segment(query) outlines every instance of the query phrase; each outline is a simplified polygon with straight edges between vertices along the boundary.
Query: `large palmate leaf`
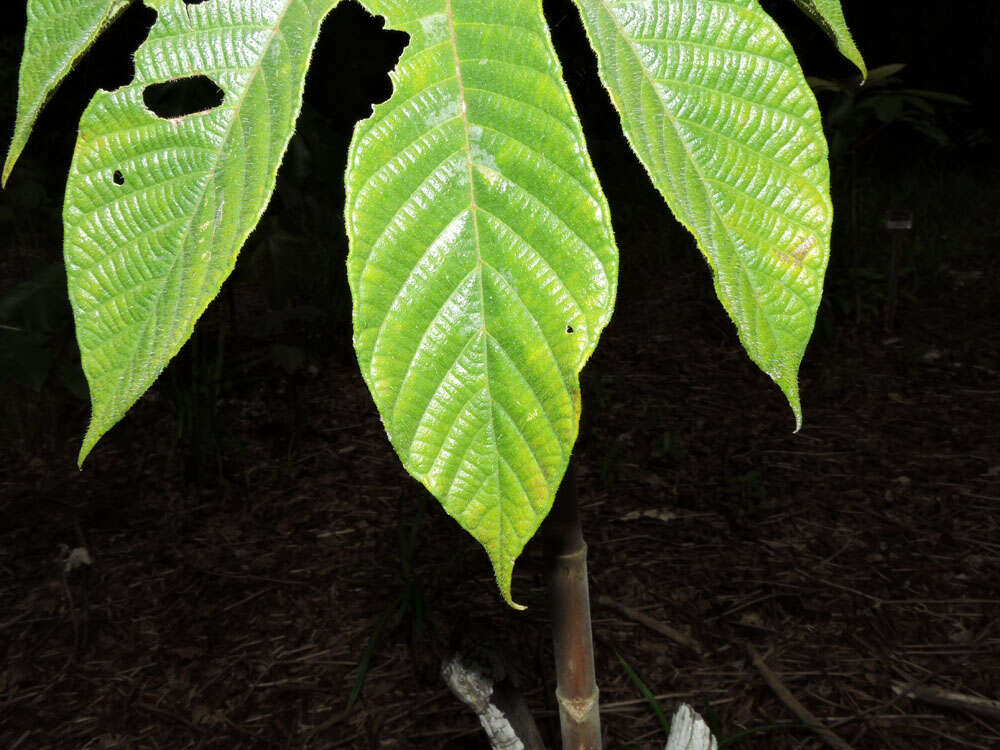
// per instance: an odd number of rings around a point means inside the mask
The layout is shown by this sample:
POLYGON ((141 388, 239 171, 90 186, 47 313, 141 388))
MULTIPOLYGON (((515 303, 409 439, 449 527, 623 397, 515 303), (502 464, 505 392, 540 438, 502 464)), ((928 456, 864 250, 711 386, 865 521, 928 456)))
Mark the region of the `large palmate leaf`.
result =
POLYGON ((183 0, 146 1, 158 11, 156 23, 135 56, 135 81, 113 92, 98 92, 84 112, 67 185, 64 214, 66 265, 83 366, 90 386, 93 407, 92 420, 80 453, 81 462, 95 443, 141 395, 188 338, 195 323, 233 267, 238 250, 259 219, 274 188, 275 176, 299 111, 305 73, 321 21, 338 0, 234 0, 187 5, 183 0), (210 77, 223 93, 221 106, 169 120, 159 118, 145 106, 143 93, 151 85, 203 75, 210 77))
POLYGON ((675 215, 694 235, 713 269, 717 295, 738 328, 740 339, 753 360, 781 386, 801 423, 797 378, 798 368, 815 321, 828 256, 832 216, 827 148, 816 103, 785 37, 754 0, 576 0, 598 58, 600 75, 620 114, 627 138, 675 215))
POLYGON ((866 65, 860 52, 856 45, 846 22, 840 0, 794 0, 796 4, 820 26, 835 43, 841 54, 857 66, 863 77, 867 76, 866 65))
POLYGON ((90 47, 100 34, 132 0, 27 0, 27 26, 19 77, 17 112, 15 130, 0 177, 0 183, 5 185, 11 171, 27 141, 33 126, 44 104, 83 53, 90 47))
POLYGON ((354 333, 359 362, 391 440, 405 466, 488 551, 501 591, 509 603, 513 562, 550 509, 577 434, 580 405, 578 374, 612 313, 618 262, 606 203, 586 152, 584 139, 544 22, 540 0, 409 0, 402 2, 371 0, 366 5, 412 36, 393 76, 394 95, 357 127, 348 160, 346 218, 350 238, 349 275, 354 301, 354 333))

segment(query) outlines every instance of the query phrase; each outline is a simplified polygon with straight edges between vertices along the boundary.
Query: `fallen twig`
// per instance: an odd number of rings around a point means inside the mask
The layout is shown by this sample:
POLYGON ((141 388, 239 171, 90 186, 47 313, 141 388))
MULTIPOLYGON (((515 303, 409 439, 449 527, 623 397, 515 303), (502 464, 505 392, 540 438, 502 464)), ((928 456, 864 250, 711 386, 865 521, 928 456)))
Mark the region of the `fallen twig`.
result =
POLYGON ((777 697, 800 719, 822 738, 826 744, 838 750, 852 750, 851 746, 824 725, 820 720, 798 701, 778 677, 766 664, 763 658, 752 645, 748 645, 748 651, 753 663, 777 697))
POLYGON ((895 694, 939 706, 963 710, 996 719, 1000 719, 1000 701, 993 700, 947 690, 932 686, 915 686, 901 682, 893 682, 892 689, 895 694))
POLYGON ((690 636, 645 614, 638 610, 616 601, 605 595, 600 595, 596 598, 598 604, 615 610, 627 617, 670 639, 679 644, 692 649, 699 654, 703 651, 700 643, 690 636))
POLYGON ((442 664, 441 674, 452 693, 476 712, 493 750, 545 750, 540 734, 522 696, 505 679, 495 685, 491 678, 474 665, 465 663, 458 653, 442 664))

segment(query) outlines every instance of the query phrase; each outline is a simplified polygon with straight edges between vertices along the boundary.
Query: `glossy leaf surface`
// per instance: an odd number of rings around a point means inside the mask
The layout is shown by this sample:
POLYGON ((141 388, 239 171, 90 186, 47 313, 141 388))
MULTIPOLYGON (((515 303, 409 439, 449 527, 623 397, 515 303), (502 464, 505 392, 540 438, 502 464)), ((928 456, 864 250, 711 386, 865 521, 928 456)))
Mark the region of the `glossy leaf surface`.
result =
POLYGON ((628 140, 677 218, 692 232, 713 270, 717 295, 737 327, 740 339, 752 359, 782 387, 800 424, 801 418, 797 379, 798 368, 815 321, 828 257, 832 216, 827 148, 816 103, 785 37, 754 0, 576 0, 598 59, 600 75, 619 113, 628 140))
POLYGON ((391 440, 404 465, 488 551, 501 591, 509 603, 513 562, 549 511, 577 435, 580 406, 578 375, 611 315, 616 287, 617 257, 606 203, 587 155, 581 130, 545 26, 540 0, 414 0, 399 2, 368 1, 366 5, 412 37, 393 75, 394 92, 356 131, 348 159, 346 219, 350 239, 349 274, 354 303, 354 333, 359 362, 391 440))
POLYGON ((64 211, 66 265, 79 345, 92 399, 92 420, 80 453, 81 462, 95 443, 141 396, 190 335, 194 324, 232 270, 238 250, 257 222, 273 191, 276 172, 298 115, 306 69, 321 21, 337 0, 229 0, 187 5, 183 0, 147 2, 159 12, 156 23, 135 56, 135 80, 114 92, 98 92, 83 114, 67 186, 64 211), (208 76, 223 93, 221 106, 171 119, 160 119, 144 105, 144 90, 157 83, 208 76))
POLYGON ((816 22, 835 43, 841 54, 857 66, 863 77, 867 75, 866 65, 861 54, 854 41, 845 19, 842 6, 840 0, 794 0, 799 7, 816 22))
POLYGON ((44 104, 85 51, 90 47, 100 34, 132 0, 27 0, 27 26, 19 76, 17 114, 14 135, 6 157, 0 181, 5 185, 11 171, 26 143, 35 122, 44 104))

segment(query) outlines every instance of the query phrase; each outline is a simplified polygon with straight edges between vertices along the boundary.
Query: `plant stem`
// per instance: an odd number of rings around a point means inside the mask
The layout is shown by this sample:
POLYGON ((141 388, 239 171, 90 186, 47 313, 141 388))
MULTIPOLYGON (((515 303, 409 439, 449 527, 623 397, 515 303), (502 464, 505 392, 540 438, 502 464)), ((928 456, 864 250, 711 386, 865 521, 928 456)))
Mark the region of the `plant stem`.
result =
POLYGON ((544 526, 544 535, 553 626, 553 637, 557 679, 556 696, 558 700, 563 750, 601 750, 601 737, 598 692, 595 674, 586 558, 587 548, 583 538, 577 499, 575 473, 571 463, 544 526))

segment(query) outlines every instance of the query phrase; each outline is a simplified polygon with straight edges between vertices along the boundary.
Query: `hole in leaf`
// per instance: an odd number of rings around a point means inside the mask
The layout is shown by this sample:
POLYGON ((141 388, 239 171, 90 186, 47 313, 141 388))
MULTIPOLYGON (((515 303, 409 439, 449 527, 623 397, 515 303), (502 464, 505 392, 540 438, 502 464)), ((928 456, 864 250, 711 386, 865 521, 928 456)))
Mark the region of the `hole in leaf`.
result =
POLYGON ((115 170, 112 177, 114 184, 119 186, 124 185, 125 180, 123 175, 120 170, 115 170))
POLYGON ((409 34, 395 30, 386 30, 384 19, 370 14, 359 2, 341 2, 329 15, 323 25, 320 39, 310 65, 306 88, 306 99, 347 133, 353 132, 355 121, 369 117, 372 113, 372 105, 386 101, 392 93, 393 85, 387 73, 395 67, 402 52, 409 42, 409 34))
POLYGON ((565 330, 567 334, 571 334, 574 332, 574 328, 570 325, 567 325, 565 330))
POLYGON ((224 99, 224 92, 213 80, 203 75, 198 75, 147 86, 143 92, 143 100, 148 109, 162 119, 173 119, 211 110, 221 105, 224 99))
POLYGON ((204 0, 183 0, 184 4, 187 5, 198 5, 206 1, 204 0))
MULTIPOLYGON (((128 6, 115 19, 101 34, 87 53, 82 64, 76 66, 60 87, 62 91, 75 92, 74 96, 83 91, 92 91, 95 87, 111 91, 131 83, 135 74, 134 57, 136 50, 146 39, 157 18, 157 12, 142 2, 115 3, 128 6)), ((1 3, 4 10, 11 4, 1 3)))

